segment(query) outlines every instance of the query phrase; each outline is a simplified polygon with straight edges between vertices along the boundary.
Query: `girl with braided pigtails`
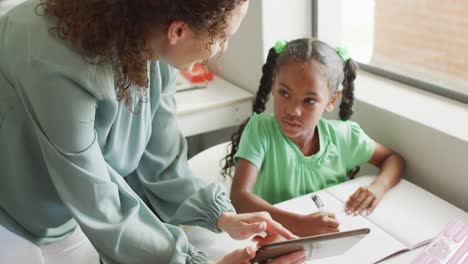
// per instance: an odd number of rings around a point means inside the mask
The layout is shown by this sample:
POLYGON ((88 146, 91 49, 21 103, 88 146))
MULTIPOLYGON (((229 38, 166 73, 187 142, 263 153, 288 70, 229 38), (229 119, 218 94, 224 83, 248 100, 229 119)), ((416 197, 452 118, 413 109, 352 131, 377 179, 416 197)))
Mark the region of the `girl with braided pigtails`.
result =
POLYGON ((231 168, 236 166, 231 191, 231 199, 238 212, 267 211, 277 221, 297 235, 304 236, 335 232, 339 231, 339 224, 332 212, 323 217, 320 213, 305 215, 292 214, 271 205, 332 186, 354 177, 360 165, 370 163, 380 168, 380 174, 371 185, 359 188, 347 201, 345 209, 348 214, 371 214, 387 191, 399 182, 404 166, 402 157, 387 147, 371 139, 355 122, 349 121, 353 112, 354 88, 357 66, 341 47, 336 49, 321 41, 309 39, 298 39, 288 43, 278 42, 269 52, 267 60, 262 69, 263 73, 253 107, 254 115, 241 126, 238 132, 233 135, 231 152, 226 156, 222 175, 231 175, 231 168), (339 116, 341 120, 327 120, 321 117, 325 111, 331 112, 341 96, 339 116), (274 114, 263 113, 270 94, 274 97, 274 114))

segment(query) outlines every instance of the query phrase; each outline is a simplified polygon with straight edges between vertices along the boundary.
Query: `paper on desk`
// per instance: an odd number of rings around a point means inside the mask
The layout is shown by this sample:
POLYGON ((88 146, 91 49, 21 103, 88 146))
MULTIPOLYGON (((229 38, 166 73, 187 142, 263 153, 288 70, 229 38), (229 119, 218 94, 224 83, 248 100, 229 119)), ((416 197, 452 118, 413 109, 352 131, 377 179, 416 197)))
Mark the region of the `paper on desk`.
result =
MULTIPOLYGON (((384 198, 371 215, 367 216, 367 219, 398 240, 411 249, 427 244, 433 238, 434 238, 450 219, 457 217, 468 222, 468 214, 439 198, 415 185, 407 181, 401 181, 399 184, 386 193, 384 198)), ((356 179, 327 189, 328 192, 344 203, 360 186, 367 186, 373 181, 374 177, 360 177, 356 179)))
MULTIPOLYGON (((317 192, 325 207, 326 212, 333 212, 340 223, 340 231, 346 231, 363 228, 368 228, 371 230, 369 234, 353 247, 344 254, 340 256, 315 260, 312 263, 316 264, 321 263, 373 263, 398 251, 406 249, 404 245, 386 233, 378 227, 361 216, 350 216, 345 214, 344 209, 344 205, 332 195, 325 191, 317 192)), ((311 199, 311 195, 307 195, 275 205, 284 210, 301 214, 310 214, 318 211, 311 199)))

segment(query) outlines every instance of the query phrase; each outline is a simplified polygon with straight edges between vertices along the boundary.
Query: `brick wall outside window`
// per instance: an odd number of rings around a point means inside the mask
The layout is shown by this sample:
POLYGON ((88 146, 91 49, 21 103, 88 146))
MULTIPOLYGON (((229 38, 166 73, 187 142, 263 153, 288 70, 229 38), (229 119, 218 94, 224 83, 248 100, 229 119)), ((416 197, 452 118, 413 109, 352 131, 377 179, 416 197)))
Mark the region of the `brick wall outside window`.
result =
POLYGON ((374 50, 372 63, 376 65, 384 65, 389 68, 412 73, 416 76, 423 79, 439 81, 447 85, 454 84, 468 94, 468 0, 375 0, 375 13, 374 50))

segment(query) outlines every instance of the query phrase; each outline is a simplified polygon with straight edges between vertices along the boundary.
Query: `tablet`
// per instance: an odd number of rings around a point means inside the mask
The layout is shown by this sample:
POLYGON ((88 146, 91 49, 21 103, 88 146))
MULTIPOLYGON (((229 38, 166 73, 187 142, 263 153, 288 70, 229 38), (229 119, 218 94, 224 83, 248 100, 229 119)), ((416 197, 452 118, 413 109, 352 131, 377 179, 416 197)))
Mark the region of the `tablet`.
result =
POLYGON ((356 244, 370 232, 370 228, 364 228, 347 231, 314 236, 305 237, 297 239, 265 244, 260 247, 257 251, 256 257, 252 261, 252 263, 257 262, 264 262, 279 256, 301 250, 304 250, 308 260, 315 259, 325 258, 344 254, 348 250, 356 244))

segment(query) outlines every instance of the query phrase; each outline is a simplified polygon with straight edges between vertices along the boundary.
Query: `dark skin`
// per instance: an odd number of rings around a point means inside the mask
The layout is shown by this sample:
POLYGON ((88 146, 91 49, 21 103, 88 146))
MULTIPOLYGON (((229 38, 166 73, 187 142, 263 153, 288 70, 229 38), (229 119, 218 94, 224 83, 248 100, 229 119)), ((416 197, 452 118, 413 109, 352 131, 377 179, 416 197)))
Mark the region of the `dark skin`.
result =
MULTIPOLYGON (((306 157, 312 155, 319 151, 318 135, 316 127, 318 121, 325 111, 332 111, 338 100, 340 93, 331 94, 325 82, 320 75, 320 66, 314 63, 301 64, 297 63, 286 63, 274 79, 273 89, 275 118, 283 134, 292 140, 306 157)), ((278 222, 298 236, 306 236, 336 232, 339 232, 339 223, 332 212, 328 212, 326 217, 318 213, 306 215, 300 215, 277 208, 253 193, 253 189, 258 175, 257 167, 245 159, 240 159, 237 164, 231 190, 231 199, 238 212, 245 212, 266 211, 278 222)), ((399 182, 404 166, 404 162, 401 156, 382 144, 375 142, 375 151, 368 163, 380 168, 380 174, 371 185, 361 187, 347 200, 345 208, 347 213, 356 215, 363 212, 371 213, 382 199, 384 195, 388 190, 399 182)))

